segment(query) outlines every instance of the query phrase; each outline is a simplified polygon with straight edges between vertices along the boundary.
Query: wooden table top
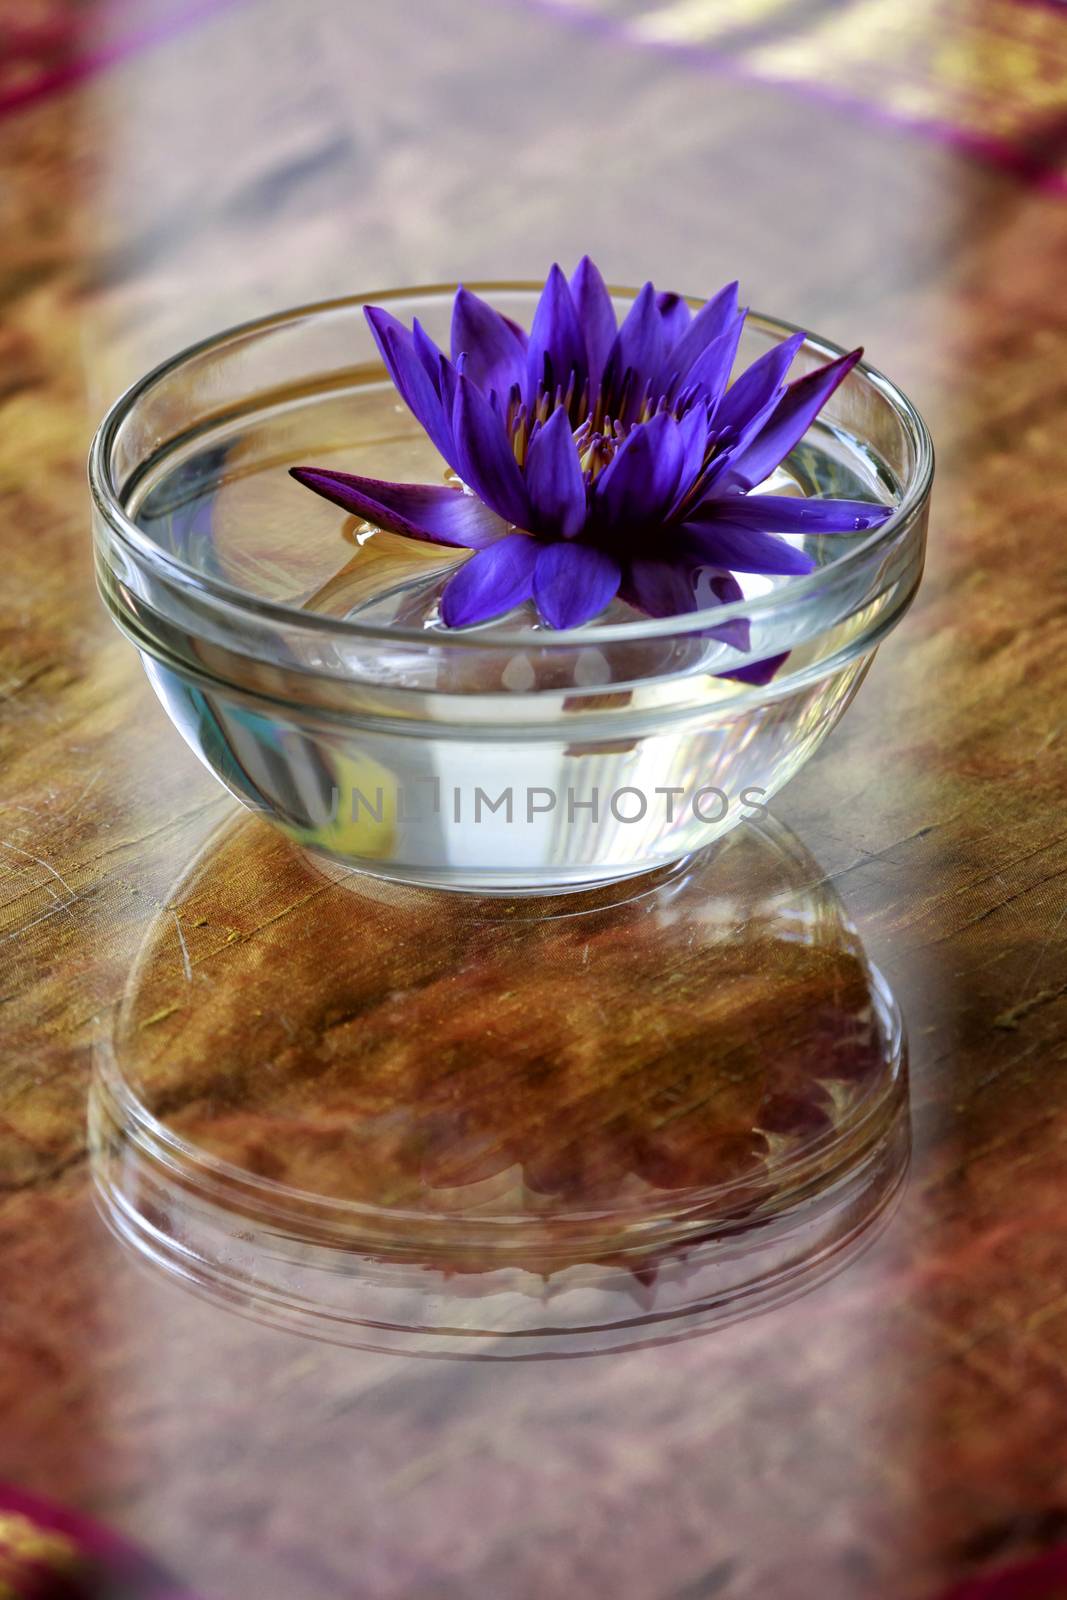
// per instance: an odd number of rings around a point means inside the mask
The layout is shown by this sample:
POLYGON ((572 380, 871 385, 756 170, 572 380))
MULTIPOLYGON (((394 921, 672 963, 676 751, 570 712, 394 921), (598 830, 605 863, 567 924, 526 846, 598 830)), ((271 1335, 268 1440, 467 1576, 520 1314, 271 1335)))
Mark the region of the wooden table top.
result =
MULTIPOLYGON (((251 0, 214 6, 82 7, 92 49, 10 89, 0 132, 0 534, 4 560, 0 636, 0 1417, 0 1477, 89 1512, 148 1548, 205 1595, 310 1600, 548 1600, 578 1594, 626 1599, 921 1600, 1067 1541, 1067 1078, 1067 681, 1067 562, 1063 548, 1067 205, 1055 186, 845 105, 719 71, 699 54, 652 51, 552 10, 476 0, 386 6, 251 0), (844 722, 774 808, 821 867, 900 1001, 911 1039, 912 1170, 901 1205, 866 1254, 792 1304, 686 1342, 572 1362, 498 1364, 420 1361, 338 1347, 238 1318, 145 1271, 112 1240, 93 1209, 84 1113, 94 1044, 107 1036, 137 951, 207 836, 236 809, 179 742, 92 588, 83 459, 95 420, 122 385, 193 337, 282 305, 391 284, 534 275, 589 250, 616 282, 654 280, 700 294, 739 274, 749 302, 866 349, 919 403, 940 452, 927 577, 844 722)), ((272 918, 234 870, 230 922, 254 952, 272 918)), ((952 51, 958 21, 946 7, 929 47, 952 51)), ((1046 126, 1048 148, 1062 151, 1062 107, 1046 126)))

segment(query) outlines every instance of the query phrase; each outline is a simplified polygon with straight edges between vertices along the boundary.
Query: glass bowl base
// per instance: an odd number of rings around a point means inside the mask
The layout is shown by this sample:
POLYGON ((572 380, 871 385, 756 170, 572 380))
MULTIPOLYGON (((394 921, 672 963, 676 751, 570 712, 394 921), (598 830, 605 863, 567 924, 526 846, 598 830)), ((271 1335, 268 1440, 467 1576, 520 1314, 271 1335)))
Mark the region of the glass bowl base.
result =
POLYGON ((614 885, 624 890, 634 889, 647 878, 649 887, 684 871, 697 852, 691 852, 656 863, 644 862, 607 872, 602 868, 589 868, 588 875, 528 876, 501 871, 478 874, 469 870, 458 872, 447 867, 436 869, 430 867, 378 869, 365 863, 354 865, 312 846, 305 847, 312 866, 338 885, 359 890, 363 880, 368 879, 446 894, 457 894, 489 899, 552 899, 556 897, 611 889, 614 885))

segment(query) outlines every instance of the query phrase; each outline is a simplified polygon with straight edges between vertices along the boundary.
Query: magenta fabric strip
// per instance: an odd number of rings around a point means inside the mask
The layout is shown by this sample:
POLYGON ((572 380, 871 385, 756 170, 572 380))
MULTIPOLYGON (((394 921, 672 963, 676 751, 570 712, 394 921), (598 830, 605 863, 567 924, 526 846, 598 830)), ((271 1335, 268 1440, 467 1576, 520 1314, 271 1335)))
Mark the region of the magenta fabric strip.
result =
POLYGON ((970 1578, 939 1595, 936 1600, 1062 1600, 1067 1593, 1067 1549, 1060 1547, 1032 1559, 983 1576, 970 1578))
POLYGON ((246 0, 185 0, 171 12, 144 25, 136 26, 96 49, 87 49, 54 66, 46 67, 34 78, 6 89, 0 87, 0 117, 12 114, 75 86, 110 66, 117 64, 146 49, 175 37, 197 24, 246 2, 246 0))
MULTIPOLYGON (((872 123, 925 136, 1014 174, 1034 187, 1049 192, 1067 195, 1067 170, 1053 170, 1038 151, 996 136, 980 134, 944 118, 908 115, 835 86, 775 77, 755 70, 740 55, 713 44, 636 39, 629 30, 626 19, 613 18, 598 11, 577 8, 563 0, 509 0, 523 10, 537 9, 591 32, 607 36, 632 49, 653 50, 710 70, 740 83, 753 84, 833 107, 872 123)), ((1021 7, 1051 9, 1060 14, 1067 29, 1067 0, 1014 0, 1021 7)), ((1060 159, 1067 164, 1067 112, 1061 129, 1053 130, 1060 135, 1052 140, 1063 153, 1060 159)), ((1044 147, 1050 142, 1047 128, 1040 139, 1044 147)))
POLYGON ((194 1594, 176 1582, 149 1555, 86 1516, 10 1484, 0 1484, 0 1587, 3 1593, 29 1600, 43 1600, 54 1594, 122 1595, 127 1600, 198 1600, 194 1594))

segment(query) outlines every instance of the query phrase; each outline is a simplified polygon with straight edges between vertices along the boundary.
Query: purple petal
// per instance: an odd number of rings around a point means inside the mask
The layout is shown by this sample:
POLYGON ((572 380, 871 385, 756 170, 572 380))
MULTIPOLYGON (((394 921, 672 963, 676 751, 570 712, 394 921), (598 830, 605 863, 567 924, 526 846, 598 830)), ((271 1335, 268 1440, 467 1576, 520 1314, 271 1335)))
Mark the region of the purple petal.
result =
POLYGON ((529 522, 529 502, 512 447, 501 418, 478 388, 463 374, 457 378, 452 420, 458 471, 464 482, 491 507, 510 522, 524 529, 529 522))
MULTIPOLYGON (((729 476, 731 461, 740 458, 768 422, 785 393, 784 379, 793 358, 795 335, 752 366, 759 367, 761 362, 766 362, 750 388, 747 383, 735 400, 734 391, 737 385, 732 385, 720 402, 712 419, 713 431, 725 444, 709 475, 709 486, 720 479, 726 484, 733 483, 729 476)), ((738 385, 746 378, 746 373, 742 373, 738 385)))
POLYGON ((443 354, 439 356, 436 386, 440 394, 442 407, 450 429, 454 413, 459 374, 456 368, 443 354))
POLYGON ((580 533, 586 522, 587 510, 586 487, 567 412, 559 407, 535 434, 528 448, 524 472, 531 508, 531 519, 537 530, 570 539, 580 533))
POLYGON ((729 283, 700 308, 673 347, 668 350, 664 368, 665 376, 680 375, 688 371, 709 344, 726 332, 738 314, 737 282, 729 283))
POLYGON ((702 466, 707 450, 710 436, 707 407, 703 400, 698 400, 685 414, 678 424, 685 454, 685 462, 683 475, 695 476, 702 466))
POLYGON ((627 371, 633 372, 630 395, 639 399, 647 382, 658 378, 666 354, 667 344, 663 321, 658 310, 654 286, 650 282, 645 284, 633 303, 617 334, 606 364, 605 385, 611 385, 616 400, 627 371))
POLYGON ((365 315, 387 370, 401 396, 442 455, 449 464, 455 466, 453 441, 450 420, 442 405, 439 389, 424 366, 422 355, 425 346, 421 340, 417 349, 414 335, 394 317, 380 308, 366 306, 365 315))
POLYGON ((290 475, 307 488, 379 528, 416 539, 451 546, 475 548, 488 545, 506 532, 507 524, 479 500, 457 488, 440 485, 399 484, 314 468, 291 468, 290 475))
POLYGON ((451 350, 453 363, 466 353, 465 373, 485 394, 495 390, 506 395, 516 383, 521 384, 526 370, 526 351, 508 322, 482 299, 460 286, 454 300, 451 328, 451 350))
POLYGON ((683 451, 683 462, 677 490, 670 515, 676 511, 696 482, 703 468, 709 441, 709 429, 707 408, 703 401, 699 401, 684 414, 679 423, 679 434, 683 451))
MULTIPOLYGON (((635 561, 630 564, 621 591, 623 598, 651 617, 682 616, 744 599, 742 590, 730 574, 683 562, 673 563, 662 561, 635 561)), ((740 618, 700 630, 700 637, 713 638, 744 652, 750 648, 750 625, 747 619, 740 618)), ((717 676, 741 677, 754 682, 767 682, 785 657, 779 656, 766 663, 758 663, 717 676), (769 668, 765 676, 759 676, 765 667, 769 668)))
POLYGON ((579 386, 586 376, 586 343, 569 286, 559 266, 553 265, 540 298, 531 329, 527 351, 526 399, 529 404, 535 402, 539 387, 543 382, 553 393, 558 386, 566 390, 572 370, 578 372, 579 386))
MULTIPOLYGON (((744 598, 740 587, 729 574, 711 569, 701 562, 681 558, 676 561, 636 561, 631 563, 622 590, 623 597, 651 617, 681 616, 744 598)), ((713 638, 743 651, 749 649, 750 623, 743 618, 700 630, 699 636, 713 638)))
POLYGON ((621 576, 619 564, 604 552, 587 545, 569 542, 559 542, 542 547, 538 555, 533 582, 533 598, 544 621, 552 628, 563 629, 580 626, 604 610, 618 592, 621 576))
POLYGON ((606 362, 616 336, 616 317, 610 294, 599 271, 589 257, 585 256, 579 264, 570 282, 570 288, 577 315, 584 334, 590 389, 590 403, 600 383, 606 362))
MULTIPOLYGON (((715 604, 729 604, 744 600, 744 595, 740 585, 730 573, 704 568, 698 573, 696 582, 697 604, 700 609, 709 608, 715 604)), ((743 653, 750 649, 751 626, 747 618, 742 617, 707 630, 708 636, 730 645, 743 653)))
POLYGON ((811 572, 816 564, 812 557, 770 533, 749 527, 742 527, 718 519, 700 523, 691 519, 683 525, 683 532, 688 534, 709 564, 735 571, 768 575, 797 575, 811 572))
POLYGON ((623 441, 615 456, 596 481, 594 488, 594 508, 598 520, 604 527, 629 528, 656 521, 672 503, 677 492, 685 457, 685 447, 680 427, 674 416, 661 411, 647 423, 634 427, 623 441))
POLYGON ((707 345, 689 369, 680 378, 685 387, 698 386, 712 406, 716 405, 726 388, 736 355, 747 312, 741 312, 723 333, 707 345))
POLYGON ((802 438, 820 410, 862 355, 862 348, 829 363, 791 384, 753 440, 742 450, 730 453, 728 464, 715 477, 716 489, 738 487, 747 490, 762 482, 787 456, 802 438))
POLYGON ((399 377, 392 371, 391 356, 386 344, 386 335, 390 332, 396 333, 403 340, 412 341, 413 337, 410 331, 393 315, 380 307, 364 305, 364 315, 383 360, 395 383, 400 387, 399 377))
POLYGON ((413 318, 412 335, 413 346, 434 386, 440 393, 439 381, 440 365, 445 359, 443 353, 436 344, 425 332, 418 318, 413 318))
POLYGON ((528 336, 527 332, 523 326, 513 319, 505 316, 503 319, 518 340, 524 351, 528 348, 528 336))
POLYGON ((656 302, 663 325, 668 351, 676 344, 689 327, 692 319, 692 314, 686 300, 680 295, 670 292, 661 292, 656 295, 656 302))
POLYGON ((449 579, 442 592, 440 610, 442 620, 447 627, 464 627, 506 613, 530 597, 535 564, 539 547, 527 534, 511 534, 478 551, 449 579))
POLYGON ((891 515, 893 508, 872 502, 758 494, 732 494, 704 505, 718 505, 723 517, 735 526, 758 529, 770 533, 806 533, 817 534, 861 531, 877 527, 891 515))
POLYGON ((409 347, 399 335, 391 331, 386 336, 386 344, 393 358, 394 370, 404 372, 404 387, 401 392, 413 413, 449 465, 456 467, 456 447, 449 413, 442 402, 443 372, 446 365, 444 357, 440 357, 441 364, 436 385, 426 370, 422 358, 417 352, 413 336, 409 347))
POLYGON ((762 687, 771 681, 782 664, 787 660, 789 652, 784 652, 730 671, 720 672, 716 676, 734 679, 762 687))
POLYGON ((740 374, 723 397, 715 415, 715 423, 718 428, 732 427, 739 430, 778 396, 790 366, 804 340, 804 334, 798 332, 765 353, 740 374))
POLYGON ((696 610, 695 579, 698 568, 690 563, 652 560, 634 560, 629 563, 620 592, 629 603, 651 617, 682 615, 696 610))

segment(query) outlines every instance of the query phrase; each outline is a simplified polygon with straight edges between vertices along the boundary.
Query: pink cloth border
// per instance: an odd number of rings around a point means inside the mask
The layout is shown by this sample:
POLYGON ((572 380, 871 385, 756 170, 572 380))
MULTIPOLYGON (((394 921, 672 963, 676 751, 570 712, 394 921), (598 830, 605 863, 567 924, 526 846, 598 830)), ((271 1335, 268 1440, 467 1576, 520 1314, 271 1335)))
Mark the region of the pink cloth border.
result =
MULTIPOLYGON (((576 11, 563 0, 508 0, 513 6, 545 12, 584 30, 606 35, 634 50, 655 50, 711 69, 721 75, 746 84, 755 84, 800 98, 816 101, 856 115, 872 123, 924 135, 1010 172, 1038 189, 1062 195, 1067 194, 1067 172, 1049 170, 1039 157, 1007 141, 977 134, 945 119, 910 117, 840 89, 771 77, 752 70, 737 56, 718 47, 659 41, 634 41, 620 22, 598 13, 576 11)), ((1067 5, 1061 0, 1019 0, 1020 4, 1040 5, 1062 11, 1067 26, 1067 5)), ((1067 161, 1067 115, 1063 125, 1064 157, 1067 161)))
POLYGON ((245 0, 188 0, 171 14, 129 30, 95 50, 89 49, 54 67, 46 69, 30 81, 0 92, 0 118, 38 103, 79 84, 103 70, 155 45, 165 42, 201 22, 240 4, 245 0))

